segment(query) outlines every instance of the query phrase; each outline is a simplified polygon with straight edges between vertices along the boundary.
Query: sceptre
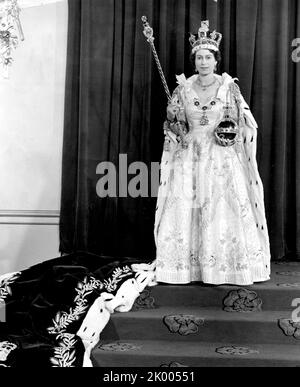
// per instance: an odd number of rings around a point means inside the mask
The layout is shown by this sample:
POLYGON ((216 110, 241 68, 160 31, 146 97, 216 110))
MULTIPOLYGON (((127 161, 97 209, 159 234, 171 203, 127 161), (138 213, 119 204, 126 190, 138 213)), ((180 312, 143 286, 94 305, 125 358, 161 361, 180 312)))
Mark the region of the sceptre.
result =
MULTIPOLYGON (((158 56, 154 43, 153 30, 149 24, 146 16, 142 16, 141 20, 142 20, 144 28, 143 32, 147 40, 151 47, 158 69, 163 86, 169 102, 171 102, 172 98, 160 63, 158 56)), ((166 127, 167 132, 169 130, 179 137, 181 143, 182 143, 183 147, 187 147, 184 137, 186 133, 185 124, 178 119, 178 115, 176 114, 176 118, 174 123, 173 123, 171 128, 167 129, 166 127)))
POLYGON ((146 16, 142 16, 141 20, 142 20, 144 28, 143 32, 147 40, 150 45, 157 65, 158 69, 163 85, 166 94, 169 101, 171 101, 171 95, 162 69, 154 43, 154 41, 153 30, 149 24, 146 16))

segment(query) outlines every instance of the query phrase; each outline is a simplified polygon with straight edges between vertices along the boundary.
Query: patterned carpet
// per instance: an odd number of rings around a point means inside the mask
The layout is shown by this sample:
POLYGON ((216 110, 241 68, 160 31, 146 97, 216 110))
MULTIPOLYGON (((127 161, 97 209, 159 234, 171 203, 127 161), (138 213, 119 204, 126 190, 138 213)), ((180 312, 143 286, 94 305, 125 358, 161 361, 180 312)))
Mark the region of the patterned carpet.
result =
POLYGON ((101 334, 101 341, 94 350, 92 356, 94 366, 99 367, 220 367, 263 366, 276 367, 285 366, 300 367, 300 263, 273 263, 271 281, 244 287, 232 286, 210 286, 199 283, 188 285, 170 285, 162 284, 144 291, 130 312, 113 314, 110 321, 101 334))

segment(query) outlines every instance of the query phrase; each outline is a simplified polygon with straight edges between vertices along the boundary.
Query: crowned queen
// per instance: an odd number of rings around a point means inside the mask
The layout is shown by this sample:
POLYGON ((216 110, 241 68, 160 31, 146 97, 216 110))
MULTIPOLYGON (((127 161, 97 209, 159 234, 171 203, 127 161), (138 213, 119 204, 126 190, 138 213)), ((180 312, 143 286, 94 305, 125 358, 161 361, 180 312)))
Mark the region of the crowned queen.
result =
POLYGON ((184 284, 196 281, 217 285, 222 284, 249 285, 254 283, 268 280, 270 273, 270 257, 269 240, 263 198, 263 188, 257 167, 256 152, 257 124, 234 79, 227 73, 217 75, 217 69, 221 59, 220 46, 222 39, 221 33, 209 30, 209 21, 202 21, 197 34, 189 37, 191 48, 191 61, 196 73, 187 79, 184 74, 177 76, 178 85, 169 100, 165 125, 165 144, 161 165, 161 183, 158 194, 154 231, 157 250, 156 261, 157 282, 184 284))

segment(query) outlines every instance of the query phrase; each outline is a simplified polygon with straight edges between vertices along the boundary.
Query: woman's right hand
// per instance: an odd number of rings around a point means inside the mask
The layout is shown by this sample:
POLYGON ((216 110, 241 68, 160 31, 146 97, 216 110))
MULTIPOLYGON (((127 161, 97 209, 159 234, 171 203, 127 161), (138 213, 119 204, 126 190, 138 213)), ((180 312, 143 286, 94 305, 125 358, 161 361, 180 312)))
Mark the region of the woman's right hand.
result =
POLYGON ((179 107, 173 104, 168 104, 167 109, 167 119, 171 121, 174 121, 177 113, 178 113, 179 109, 179 107))

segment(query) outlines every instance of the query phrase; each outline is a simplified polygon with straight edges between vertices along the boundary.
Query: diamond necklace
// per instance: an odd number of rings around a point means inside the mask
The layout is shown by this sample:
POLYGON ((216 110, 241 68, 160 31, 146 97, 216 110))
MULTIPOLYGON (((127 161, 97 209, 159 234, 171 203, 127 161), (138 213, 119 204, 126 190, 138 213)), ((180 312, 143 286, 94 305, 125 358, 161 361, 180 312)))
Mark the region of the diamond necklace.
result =
POLYGON ((201 88, 203 92, 204 91, 208 88, 215 84, 216 83, 216 79, 215 76, 213 82, 209 83, 211 84, 203 85, 200 79, 200 76, 198 76, 196 82, 201 88))

